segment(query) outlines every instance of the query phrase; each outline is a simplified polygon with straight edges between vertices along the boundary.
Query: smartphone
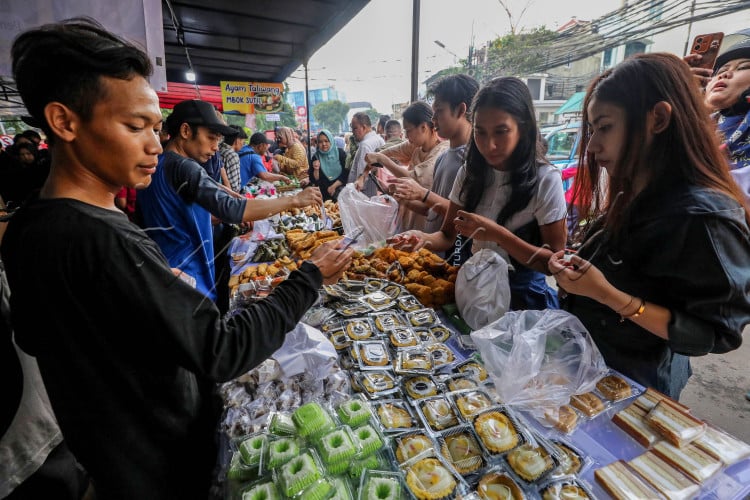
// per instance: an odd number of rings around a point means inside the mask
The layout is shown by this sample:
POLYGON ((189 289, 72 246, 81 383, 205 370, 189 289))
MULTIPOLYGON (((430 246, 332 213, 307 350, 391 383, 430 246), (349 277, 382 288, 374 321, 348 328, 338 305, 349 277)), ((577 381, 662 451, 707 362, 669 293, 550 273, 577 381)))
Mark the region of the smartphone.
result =
POLYGON ((719 52, 720 47, 724 36, 721 32, 697 35, 694 39, 691 47, 690 54, 698 54, 702 56, 701 62, 694 66, 712 70, 719 52))

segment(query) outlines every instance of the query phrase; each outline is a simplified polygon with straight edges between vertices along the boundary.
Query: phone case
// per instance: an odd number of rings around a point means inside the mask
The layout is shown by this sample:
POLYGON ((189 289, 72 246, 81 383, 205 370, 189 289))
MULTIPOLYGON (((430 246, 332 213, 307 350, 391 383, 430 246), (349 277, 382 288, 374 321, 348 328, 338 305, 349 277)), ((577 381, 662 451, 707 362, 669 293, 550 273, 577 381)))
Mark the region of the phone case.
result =
POLYGON ((718 32, 716 33, 697 35, 694 39, 691 47, 690 54, 698 54, 702 56, 701 62, 695 66, 708 69, 712 69, 719 52, 724 35, 723 33, 718 32))

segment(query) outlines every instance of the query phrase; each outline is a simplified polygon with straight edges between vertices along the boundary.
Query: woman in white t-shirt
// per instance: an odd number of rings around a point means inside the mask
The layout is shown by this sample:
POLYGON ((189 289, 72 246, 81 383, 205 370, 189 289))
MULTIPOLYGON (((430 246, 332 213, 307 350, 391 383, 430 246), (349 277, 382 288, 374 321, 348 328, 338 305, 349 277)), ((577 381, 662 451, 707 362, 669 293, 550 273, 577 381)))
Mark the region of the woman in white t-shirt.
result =
POLYGON ((473 129, 465 164, 459 171, 450 196, 450 206, 440 232, 428 234, 418 231, 409 231, 395 236, 391 241, 394 246, 406 249, 417 249, 425 246, 434 251, 446 251, 452 246, 457 234, 473 238, 473 251, 483 248, 491 248, 509 261, 515 269, 509 273, 512 309, 541 309, 558 307, 557 294, 547 286, 544 274, 548 272, 546 262, 553 253, 564 248, 566 239, 565 219, 566 207, 560 172, 545 161, 538 147, 538 135, 532 100, 527 86, 520 79, 508 77, 493 80, 480 89, 472 104, 473 129))

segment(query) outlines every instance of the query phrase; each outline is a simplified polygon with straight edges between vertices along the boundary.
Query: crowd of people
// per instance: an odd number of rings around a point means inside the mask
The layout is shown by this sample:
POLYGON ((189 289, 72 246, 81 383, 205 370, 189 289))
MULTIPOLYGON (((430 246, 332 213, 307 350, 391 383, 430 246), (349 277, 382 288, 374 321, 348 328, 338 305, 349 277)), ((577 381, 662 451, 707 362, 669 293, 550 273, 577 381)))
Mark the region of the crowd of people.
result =
POLYGON ((0 452, 8 469, 0 494, 12 498, 82 498, 91 482, 100 498, 206 498, 213 468, 217 415, 212 393, 215 383, 238 377, 270 356, 314 301, 322 284, 336 283, 352 260, 352 250, 324 244, 268 297, 228 318, 227 227, 260 220, 288 209, 322 204, 350 184, 366 195, 389 194, 399 202, 398 228, 387 243, 405 250, 427 249, 461 260, 479 249, 491 249, 508 261, 512 309, 564 308, 582 321, 610 367, 678 399, 691 373, 689 357, 737 349, 750 318, 750 222, 747 182, 750 124, 750 40, 728 48, 708 75, 673 54, 637 54, 599 76, 589 85, 583 105, 582 146, 570 204, 566 203, 560 172, 546 160, 530 92, 519 78, 502 76, 481 86, 466 74, 445 77, 428 90, 431 102, 417 101, 404 110, 402 123, 384 116, 374 125, 366 113, 353 114, 348 142, 323 129, 306 146, 293 129, 279 127, 274 138, 228 125, 210 104, 196 99, 178 103, 163 123, 157 96, 148 83, 152 63, 141 50, 89 20, 71 20, 21 33, 12 46, 13 75, 32 122, 45 134, 49 150, 39 150, 36 132, 23 133, 0 157, 0 193, 12 215, 0 247, 8 283, 3 278, 3 364, 14 372, 5 379, 14 405, 5 405, 0 452), (249 180, 288 181, 293 176, 304 189, 294 196, 250 200, 242 194, 249 180), (565 221, 574 208, 582 224, 571 242, 565 221))

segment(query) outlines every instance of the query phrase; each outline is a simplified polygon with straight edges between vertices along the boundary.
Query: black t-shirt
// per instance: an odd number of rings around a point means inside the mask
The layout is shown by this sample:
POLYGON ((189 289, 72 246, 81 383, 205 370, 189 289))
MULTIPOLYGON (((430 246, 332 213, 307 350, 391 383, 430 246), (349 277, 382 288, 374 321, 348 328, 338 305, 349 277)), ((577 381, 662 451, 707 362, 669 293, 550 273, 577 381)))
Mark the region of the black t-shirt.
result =
POLYGON ((213 302, 174 276, 156 244, 122 214, 69 199, 35 200, 18 211, 10 223, 1 249, 10 285, 12 318, 18 346, 37 359, 56 416, 71 450, 92 475, 101 498, 206 498, 214 458, 213 441, 216 422, 208 412, 211 382, 230 380, 262 362, 283 343, 284 335, 313 303, 322 280, 318 268, 307 262, 268 298, 224 322, 213 302))

